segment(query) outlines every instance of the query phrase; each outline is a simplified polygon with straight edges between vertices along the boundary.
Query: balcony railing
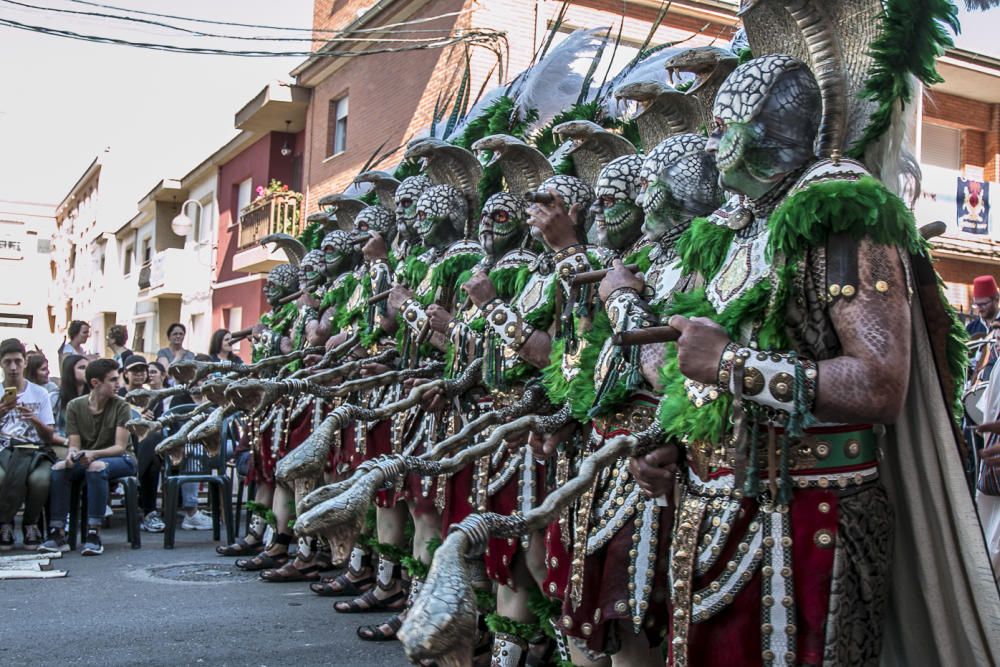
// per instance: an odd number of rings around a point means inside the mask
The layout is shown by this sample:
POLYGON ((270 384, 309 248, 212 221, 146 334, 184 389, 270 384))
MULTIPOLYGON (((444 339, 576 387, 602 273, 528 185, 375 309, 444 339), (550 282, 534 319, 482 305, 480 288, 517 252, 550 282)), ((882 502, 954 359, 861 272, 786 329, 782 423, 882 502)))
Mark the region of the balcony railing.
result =
POLYGON ((292 192, 275 192, 257 199, 241 211, 239 221, 238 246, 241 250, 255 245, 262 238, 270 234, 281 233, 297 236, 302 230, 302 194, 292 192))

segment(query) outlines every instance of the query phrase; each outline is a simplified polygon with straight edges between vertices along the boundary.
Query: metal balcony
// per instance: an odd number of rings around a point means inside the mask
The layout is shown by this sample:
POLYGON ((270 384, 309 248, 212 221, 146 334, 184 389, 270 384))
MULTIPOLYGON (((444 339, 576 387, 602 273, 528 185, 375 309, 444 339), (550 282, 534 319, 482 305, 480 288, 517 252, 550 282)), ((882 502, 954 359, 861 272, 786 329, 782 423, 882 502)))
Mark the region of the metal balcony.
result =
POLYGON ((240 250, 255 246, 260 239, 270 234, 281 233, 297 236, 302 232, 302 194, 291 192, 276 192, 264 196, 256 200, 242 210, 239 219, 238 246, 240 250))

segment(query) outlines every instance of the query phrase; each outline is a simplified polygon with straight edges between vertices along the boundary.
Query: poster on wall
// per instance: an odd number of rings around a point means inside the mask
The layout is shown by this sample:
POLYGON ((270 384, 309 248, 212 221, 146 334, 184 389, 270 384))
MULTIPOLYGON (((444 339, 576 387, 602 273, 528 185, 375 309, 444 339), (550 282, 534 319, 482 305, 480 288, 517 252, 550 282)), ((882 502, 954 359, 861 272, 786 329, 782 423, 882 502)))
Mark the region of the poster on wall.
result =
POLYGON ((989 195, 989 183, 987 182, 957 177, 956 205, 957 223, 960 231, 971 234, 984 235, 989 234, 989 216, 990 212, 989 195))

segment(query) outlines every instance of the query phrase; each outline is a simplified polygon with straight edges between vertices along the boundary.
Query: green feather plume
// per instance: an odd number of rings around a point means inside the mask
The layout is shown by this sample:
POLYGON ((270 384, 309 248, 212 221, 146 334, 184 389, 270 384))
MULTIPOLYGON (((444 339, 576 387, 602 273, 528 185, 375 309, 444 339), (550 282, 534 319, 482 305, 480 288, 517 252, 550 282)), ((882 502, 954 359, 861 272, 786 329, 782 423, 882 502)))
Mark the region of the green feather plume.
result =
POLYGON ((957 9, 951 0, 885 0, 879 35, 871 44, 870 49, 874 62, 860 95, 877 103, 863 134, 847 153, 849 157, 862 159, 866 149, 884 135, 892 124, 893 112, 909 102, 913 93, 908 77, 912 75, 928 86, 944 81, 936 70, 936 59, 954 44, 948 29, 957 34, 960 30, 957 9))

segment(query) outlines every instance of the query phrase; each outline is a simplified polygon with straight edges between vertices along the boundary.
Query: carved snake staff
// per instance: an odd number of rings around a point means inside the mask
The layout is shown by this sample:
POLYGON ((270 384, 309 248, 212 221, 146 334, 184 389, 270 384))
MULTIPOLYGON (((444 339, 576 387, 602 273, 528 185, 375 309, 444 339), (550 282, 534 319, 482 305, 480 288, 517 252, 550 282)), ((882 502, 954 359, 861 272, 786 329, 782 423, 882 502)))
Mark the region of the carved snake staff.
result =
POLYGON ((357 346, 359 339, 359 335, 355 333, 339 345, 326 351, 321 359, 314 365, 300 369, 289 376, 290 379, 297 379, 308 375, 313 372, 327 368, 345 356, 357 346))
POLYGON ((408 472, 431 476, 456 472, 472 461, 493 451, 502 444, 505 436, 528 430, 539 432, 555 432, 569 420, 569 411, 567 407, 553 416, 527 415, 496 428, 487 440, 450 458, 434 461, 426 458, 400 455, 385 458, 377 462, 373 469, 354 482, 346 491, 299 514, 294 530, 299 536, 320 536, 332 543, 353 545, 363 526, 365 516, 375 492, 398 479, 408 472))
POLYGON ((560 512, 592 486, 600 471, 622 457, 642 455, 663 444, 663 432, 658 424, 640 433, 614 437, 582 461, 578 474, 563 486, 555 490, 537 507, 520 516, 507 516, 491 513, 473 514, 451 528, 448 537, 435 553, 428 575, 398 634, 408 658, 413 661, 432 659, 441 667, 454 667, 471 664, 473 644, 476 634, 476 601, 468 557, 483 552, 490 537, 513 538, 541 530, 558 516, 560 512))
POLYGON ((173 465, 179 465, 183 459, 183 449, 187 442, 187 436, 197 426, 207 419, 207 414, 203 412, 193 416, 188 420, 174 433, 170 435, 159 443, 155 448, 155 452, 162 457, 169 456, 173 465))
POLYGON ((222 430, 226 419, 238 411, 234 405, 216 407, 203 422, 189 432, 187 442, 193 444, 201 444, 211 456, 217 456, 222 445, 222 430))
MULTIPOLYGON (((349 478, 321 487, 302 500, 297 509, 300 515, 323 503, 345 493, 357 482, 378 467, 386 476, 384 483, 388 486, 410 471, 408 463, 411 459, 435 461, 452 452, 475 435, 488 428, 502 422, 510 422, 528 413, 536 411, 544 400, 544 391, 538 386, 528 388, 524 397, 519 401, 506 408, 488 412, 465 425, 460 431, 440 442, 431 450, 418 457, 408 457, 401 455, 384 456, 377 460, 366 460, 355 469, 349 478), (403 470, 389 474, 388 468, 401 464, 403 470)), ((500 439, 494 439, 472 451, 471 456, 481 455, 480 452, 490 448, 490 452, 501 444, 500 439)), ((562 426, 565 422, 558 413, 549 418, 556 427, 551 430, 562 426)), ((516 433, 519 425, 527 422, 521 421, 511 426, 504 427, 504 434, 516 433)))
MULTIPOLYGON (((479 364, 472 363, 463 375, 454 380, 436 380, 413 388, 404 399, 372 409, 350 404, 341 405, 334 409, 302 444, 279 461, 276 468, 276 479, 286 485, 295 479, 316 477, 322 472, 334 435, 352 421, 361 420, 371 422, 378 422, 418 405, 425 393, 441 387, 453 391, 456 395, 464 392, 479 380, 481 359, 479 364)), ((316 394, 326 398, 386 384, 394 384, 412 376, 413 371, 394 371, 385 374, 351 382, 332 388, 330 392, 316 394), (345 390, 346 385, 353 385, 355 389, 345 390)), ((442 364, 436 363, 419 370, 438 372, 444 369, 442 364)))
POLYGON ((125 397, 126 401, 134 406, 141 411, 146 409, 152 401, 188 392, 189 388, 185 385, 177 385, 156 390, 138 389, 134 389, 128 392, 125 397))
POLYGON ((206 404, 186 413, 176 413, 161 416, 159 420, 147 420, 143 418, 132 419, 126 422, 125 426, 128 431, 139 440, 143 440, 151 433, 158 432, 165 427, 171 427, 184 422, 196 415, 206 412, 211 406, 206 404))
MULTIPOLYGON (((225 390, 227 399, 240 408, 249 412, 257 412, 284 396, 307 393, 324 398, 342 396, 359 389, 351 388, 341 393, 336 392, 337 387, 329 387, 318 384, 317 380, 324 380, 341 375, 351 375, 367 363, 384 363, 392 360, 397 354, 395 350, 390 350, 374 357, 349 362, 335 368, 326 370, 306 379, 267 380, 247 378, 231 383, 225 390)), ((430 366, 425 369, 415 369, 416 377, 423 373, 439 372, 434 367, 430 366)), ((379 386, 381 375, 365 379, 365 382, 374 382, 374 386, 379 386)), ((383 374, 387 378, 384 382, 393 382, 391 374, 383 374)))

